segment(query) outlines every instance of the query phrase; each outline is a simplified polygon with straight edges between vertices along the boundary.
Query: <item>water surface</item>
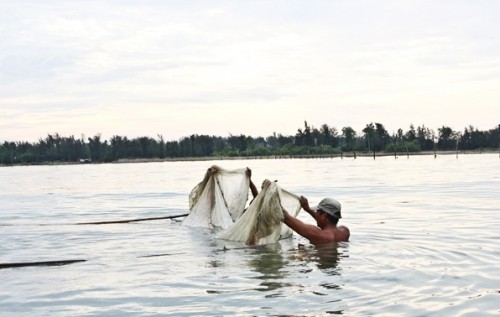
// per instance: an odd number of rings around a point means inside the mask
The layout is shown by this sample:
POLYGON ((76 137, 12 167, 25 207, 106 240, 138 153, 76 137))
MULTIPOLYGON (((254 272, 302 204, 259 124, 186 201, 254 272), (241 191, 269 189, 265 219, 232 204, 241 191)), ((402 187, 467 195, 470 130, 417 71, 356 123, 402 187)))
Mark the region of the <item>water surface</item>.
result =
MULTIPOLYGON (((0 269, 0 316, 111 316, 280 315, 316 316, 335 314, 354 316, 489 316, 500 315, 500 194, 500 158, 497 154, 453 156, 426 156, 344 159, 316 159, 183 162, 6 167, 0 168, 0 263, 81 259, 88 261, 69 265, 0 269), (259 248, 241 248, 245 245, 215 239, 211 231, 183 227, 177 220, 165 220, 103 225, 73 225, 79 222, 104 221, 177 215, 187 212, 189 192, 203 177, 205 170, 213 163, 229 169, 251 166, 255 183, 260 184, 266 178, 279 181, 282 187, 296 194, 307 196, 312 205, 329 195, 342 203, 343 224, 351 229, 351 242, 316 249, 300 236, 259 248)), ((305 212, 298 215, 302 220, 314 223, 305 212)))

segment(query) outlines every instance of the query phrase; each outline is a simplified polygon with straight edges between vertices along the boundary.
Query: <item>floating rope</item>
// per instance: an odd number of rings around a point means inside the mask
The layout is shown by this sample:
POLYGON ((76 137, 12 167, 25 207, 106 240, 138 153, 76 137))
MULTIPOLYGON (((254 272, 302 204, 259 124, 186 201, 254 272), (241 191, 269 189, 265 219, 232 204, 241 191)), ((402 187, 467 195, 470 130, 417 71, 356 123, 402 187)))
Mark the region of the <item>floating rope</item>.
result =
POLYGON ((88 261, 83 259, 78 259, 76 260, 63 260, 51 261, 29 262, 5 263, 0 263, 0 269, 11 268, 25 267, 32 266, 57 266, 66 265, 74 263, 83 262, 88 261))
POLYGON ((179 214, 181 215, 168 216, 158 217, 142 218, 123 220, 108 221, 88 222, 76 223, 76 225, 95 225, 108 224, 127 223, 145 221, 156 220, 171 219, 183 217, 187 216, 189 214, 179 214))

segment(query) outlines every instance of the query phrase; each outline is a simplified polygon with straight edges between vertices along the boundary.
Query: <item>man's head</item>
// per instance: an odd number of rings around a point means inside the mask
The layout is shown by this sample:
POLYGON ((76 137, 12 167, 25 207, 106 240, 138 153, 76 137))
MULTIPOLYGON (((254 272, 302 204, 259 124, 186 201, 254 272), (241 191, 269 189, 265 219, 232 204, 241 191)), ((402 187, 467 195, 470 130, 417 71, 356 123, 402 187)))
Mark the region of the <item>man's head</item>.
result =
POLYGON ((336 224, 339 220, 341 217, 341 204, 336 200, 332 198, 324 198, 314 209, 318 212, 323 212, 327 214, 330 222, 336 224))

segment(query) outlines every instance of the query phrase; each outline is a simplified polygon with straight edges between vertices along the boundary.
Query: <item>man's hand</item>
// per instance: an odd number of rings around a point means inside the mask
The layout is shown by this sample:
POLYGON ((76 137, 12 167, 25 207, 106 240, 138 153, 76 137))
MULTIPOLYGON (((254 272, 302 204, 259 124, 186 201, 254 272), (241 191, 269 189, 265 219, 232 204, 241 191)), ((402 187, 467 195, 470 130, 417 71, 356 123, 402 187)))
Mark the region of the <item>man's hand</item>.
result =
POLYGON ((305 211, 309 211, 310 209, 309 203, 307 198, 303 196, 300 196, 299 201, 301 206, 305 211))
POLYGON ((299 200, 301 207, 315 219, 316 219, 317 215, 317 214, 316 210, 311 209, 309 205, 308 199, 306 197, 302 196, 299 199, 299 200))
POLYGON ((247 167, 246 172, 246 174, 250 179, 252 175, 252 173, 251 169, 247 167))
POLYGON ((269 186, 271 183, 272 182, 268 179, 266 179, 262 182, 261 189, 264 189, 265 186, 269 186))
POLYGON ((215 175, 213 174, 217 173, 218 169, 217 166, 214 165, 212 166, 208 169, 208 171, 210 175, 215 175))

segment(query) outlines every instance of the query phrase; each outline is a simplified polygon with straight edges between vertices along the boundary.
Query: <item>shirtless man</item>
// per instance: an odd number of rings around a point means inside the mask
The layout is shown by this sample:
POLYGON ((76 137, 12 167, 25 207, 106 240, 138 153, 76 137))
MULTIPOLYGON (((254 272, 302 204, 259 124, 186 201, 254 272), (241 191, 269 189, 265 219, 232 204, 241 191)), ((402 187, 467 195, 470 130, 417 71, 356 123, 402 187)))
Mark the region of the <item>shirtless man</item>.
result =
POLYGON ((289 227, 300 235, 308 239, 311 243, 317 245, 332 242, 348 241, 350 236, 350 232, 348 228, 344 226, 336 226, 341 216, 341 205, 337 200, 330 198, 324 198, 316 207, 312 208, 309 205, 307 198, 301 196, 300 201, 301 207, 307 212, 316 220, 317 226, 307 224, 296 218, 290 215, 287 211, 283 209, 284 217, 284 223, 289 227))

